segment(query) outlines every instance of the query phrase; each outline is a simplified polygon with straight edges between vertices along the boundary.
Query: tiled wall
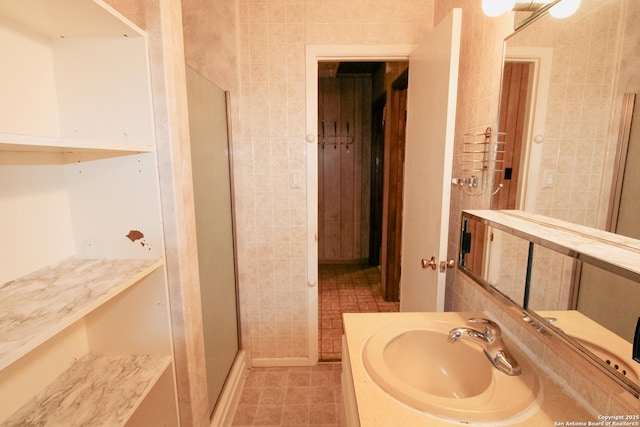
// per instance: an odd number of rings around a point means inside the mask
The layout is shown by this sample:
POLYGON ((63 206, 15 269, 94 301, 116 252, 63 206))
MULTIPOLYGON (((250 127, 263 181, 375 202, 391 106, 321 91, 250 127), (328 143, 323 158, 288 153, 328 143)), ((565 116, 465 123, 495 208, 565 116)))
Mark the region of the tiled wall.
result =
POLYGON ((240 273, 244 340, 254 359, 289 358, 308 358, 307 287, 306 175, 305 110, 305 49, 306 45, 403 44, 415 43, 432 25, 433 0, 339 0, 273 1, 239 0, 239 55, 241 140, 234 141, 243 151, 244 169, 242 179, 244 205, 241 217, 246 258, 240 273), (299 188, 292 188, 290 184, 293 174, 298 178, 299 188))
MULTIPOLYGON (((576 223, 601 228, 604 223, 598 221, 600 208, 606 212, 608 188, 602 188, 609 183, 603 176, 604 161, 607 153, 615 145, 615 138, 608 138, 616 81, 614 64, 618 64, 621 16, 625 0, 583 2, 578 11, 566 21, 547 16, 535 23, 535 32, 531 26, 509 41, 509 46, 532 46, 553 48, 549 99, 544 126, 544 138, 538 184, 535 190, 535 212, 576 223), (547 184, 547 176, 553 176, 553 184, 547 184)), ((614 136, 616 127, 611 127, 614 136)))

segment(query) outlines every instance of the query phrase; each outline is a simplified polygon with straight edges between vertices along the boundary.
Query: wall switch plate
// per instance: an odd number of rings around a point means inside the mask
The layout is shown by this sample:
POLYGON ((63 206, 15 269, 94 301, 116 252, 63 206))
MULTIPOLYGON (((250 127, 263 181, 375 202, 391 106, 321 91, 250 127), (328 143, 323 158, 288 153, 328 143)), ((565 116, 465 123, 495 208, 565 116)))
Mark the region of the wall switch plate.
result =
POLYGON ((290 176, 290 188, 300 188, 299 175, 296 173, 291 173, 290 176))

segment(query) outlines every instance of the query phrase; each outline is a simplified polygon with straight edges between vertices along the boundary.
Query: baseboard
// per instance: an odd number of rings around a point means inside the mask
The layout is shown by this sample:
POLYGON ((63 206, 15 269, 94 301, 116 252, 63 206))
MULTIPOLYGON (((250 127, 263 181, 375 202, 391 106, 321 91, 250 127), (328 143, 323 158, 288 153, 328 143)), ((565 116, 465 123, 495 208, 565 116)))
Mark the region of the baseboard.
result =
POLYGON ((222 427, 231 426, 239 403, 245 379, 248 373, 249 367, 246 351, 241 350, 236 357, 230 371, 211 419, 210 427, 222 427))
POLYGON ((296 366, 313 366, 317 365, 317 360, 313 360, 308 358, 256 358, 251 361, 252 367, 273 367, 296 366))

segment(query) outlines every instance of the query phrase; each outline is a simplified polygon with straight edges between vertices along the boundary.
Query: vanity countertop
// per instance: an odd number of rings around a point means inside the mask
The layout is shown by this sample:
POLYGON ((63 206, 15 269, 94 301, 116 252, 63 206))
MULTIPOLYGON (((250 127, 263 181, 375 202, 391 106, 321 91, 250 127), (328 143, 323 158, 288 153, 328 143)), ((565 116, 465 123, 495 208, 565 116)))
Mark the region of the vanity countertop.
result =
MULTIPOLYGON (((487 317, 478 313, 434 312, 432 313, 346 313, 343 317, 346 341, 349 353, 349 361, 352 374, 358 413, 361 427, 398 425, 413 426, 425 425, 434 426, 449 426, 462 424, 450 422, 421 413, 399 402, 385 392, 373 381, 364 368, 361 355, 363 346, 369 337, 382 328, 395 322, 441 320, 454 322, 462 326, 466 325, 466 320, 471 317, 487 317)), ((598 421, 580 406, 531 361, 530 363, 536 371, 540 380, 542 391, 542 397, 539 410, 527 417, 509 420, 508 425, 529 426, 534 427, 560 425, 555 423, 579 422, 598 421)), ((505 340, 509 349, 517 359, 525 357, 521 350, 505 335, 505 340)), ((497 422, 489 425, 507 425, 497 422)))

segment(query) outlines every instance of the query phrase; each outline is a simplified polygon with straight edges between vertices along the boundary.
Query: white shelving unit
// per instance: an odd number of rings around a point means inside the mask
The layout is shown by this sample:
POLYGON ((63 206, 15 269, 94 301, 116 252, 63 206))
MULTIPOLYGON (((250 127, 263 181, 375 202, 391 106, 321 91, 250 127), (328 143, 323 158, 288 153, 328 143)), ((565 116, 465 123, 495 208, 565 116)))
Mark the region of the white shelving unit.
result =
POLYGON ((146 34, 100 0, 0 0, 0 51, 4 52, 0 75, 0 297, 0 426, 51 425, 79 426, 96 425, 122 426, 178 425, 176 387, 173 363, 166 277, 147 47, 146 34))

